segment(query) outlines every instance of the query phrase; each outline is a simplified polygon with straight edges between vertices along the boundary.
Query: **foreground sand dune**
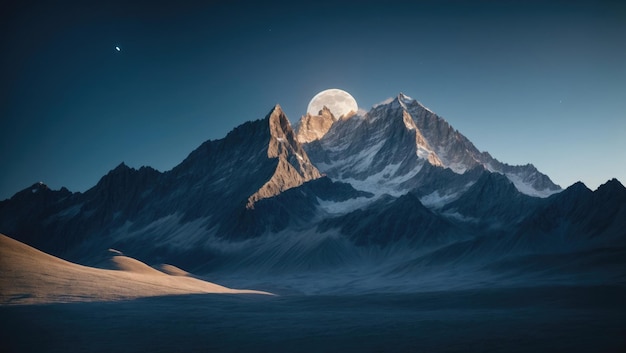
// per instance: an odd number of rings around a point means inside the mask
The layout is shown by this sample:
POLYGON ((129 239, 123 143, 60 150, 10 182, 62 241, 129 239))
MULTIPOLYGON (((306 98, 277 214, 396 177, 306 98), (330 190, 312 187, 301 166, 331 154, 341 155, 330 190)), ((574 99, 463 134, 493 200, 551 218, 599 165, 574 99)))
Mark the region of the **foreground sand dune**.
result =
POLYGON ((113 256, 112 261, 117 270, 98 269, 75 264, 47 254, 6 236, 0 233, 0 304, 24 304, 83 301, 105 301, 127 299, 142 297, 199 293, 263 294, 272 295, 263 291, 233 289, 187 276, 185 272, 170 265, 164 267, 165 272, 159 271, 137 260, 124 256, 113 256))

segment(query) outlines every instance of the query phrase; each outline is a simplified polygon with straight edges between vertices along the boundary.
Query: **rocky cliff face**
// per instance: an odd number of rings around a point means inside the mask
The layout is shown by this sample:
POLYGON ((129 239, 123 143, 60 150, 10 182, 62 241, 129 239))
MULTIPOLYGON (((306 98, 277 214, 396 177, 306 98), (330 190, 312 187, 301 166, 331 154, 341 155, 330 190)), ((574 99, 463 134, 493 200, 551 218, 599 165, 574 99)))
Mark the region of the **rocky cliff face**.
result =
POLYGON ((592 268, 606 259, 616 276, 623 276, 623 255, 626 250, 626 189, 616 179, 593 191, 578 183, 560 193, 539 199, 560 189, 531 165, 511 167, 494 159, 488 154, 477 150, 473 144, 445 121, 414 100, 402 94, 387 103, 374 107, 369 113, 335 120, 327 109, 317 117, 305 116, 296 135, 280 106, 275 106, 264 118, 237 126, 222 139, 206 141, 171 171, 160 172, 148 167, 133 169, 121 163, 84 194, 51 190, 39 182, 0 202, 0 231, 52 254, 89 265, 103 249, 115 248, 133 256, 154 262, 173 261, 189 269, 234 271, 240 269, 287 273, 323 269, 319 274, 347 270, 351 276, 366 267, 381 277, 371 283, 397 275, 401 284, 415 279, 437 266, 447 270, 456 266, 473 266, 473 270, 483 269, 488 262, 497 272, 503 260, 520 263, 524 273, 528 262, 524 256, 551 256, 565 253, 578 258, 579 252, 594 253, 590 258, 582 253, 583 265, 592 268))
POLYGON ((294 132, 291 127, 290 123, 279 105, 276 106, 267 118, 270 138, 267 150, 267 158, 279 160, 273 174, 270 178, 259 190, 249 197, 246 207, 253 208, 255 202, 261 199, 273 197, 284 191, 294 187, 299 186, 308 181, 321 177, 319 172, 309 159, 307 154, 297 140, 294 132))
MULTIPOLYGON (((356 180, 368 185, 373 185, 400 192, 398 185, 416 177, 424 163, 443 168, 448 168, 459 175, 479 167, 505 175, 521 192, 534 196, 548 196, 560 190, 546 175, 539 173, 533 165, 511 166, 498 161, 485 152, 481 152, 464 136, 456 130, 446 121, 413 99, 401 93, 393 100, 375 107, 363 117, 337 121, 321 138, 307 142, 304 146, 309 153, 313 162, 320 170, 333 178, 346 181, 356 180)), ((412 187, 420 186, 412 183, 412 187)))
POLYGON ((302 143, 306 143, 318 140, 324 136, 328 131, 336 120, 334 116, 325 105, 318 115, 312 115, 308 113, 301 118, 298 128, 297 137, 298 142, 302 143))
MULTIPOLYGON (((16 194, 12 199, 0 202, 0 230, 50 253, 79 260, 80 253, 107 242, 111 244, 132 243, 147 241, 152 244, 144 248, 150 252, 159 247, 189 249, 199 246, 211 237, 227 239, 256 237, 270 229, 278 232, 291 222, 291 216, 301 213, 288 213, 283 217, 260 217, 252 210, 259 201, 276 197, 288 190, 320 178, 320 174, 298 142, 287 118, 280 107, 276 105, 264 119, 245 123, 232 130, 225 138, 206 142, 190 153, 184 161, 170 171, 162 173, 149 167, 131 168, 122 163, 108 173, 92 188, 83 193, 72 193, 66 189, 54 192, 41 182, 16 194), (177 230, 180 226, 187 227, 183 233, 177 230)), ((335 184, 328 180, 327 186, 332 192, 335 184)))

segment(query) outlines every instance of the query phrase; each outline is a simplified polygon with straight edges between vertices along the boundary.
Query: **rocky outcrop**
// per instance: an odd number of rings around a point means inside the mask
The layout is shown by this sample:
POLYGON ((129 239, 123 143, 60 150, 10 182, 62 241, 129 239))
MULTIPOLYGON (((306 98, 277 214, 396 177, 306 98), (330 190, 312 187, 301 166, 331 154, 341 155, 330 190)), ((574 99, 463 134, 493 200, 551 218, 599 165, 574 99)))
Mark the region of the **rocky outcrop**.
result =
MULTIPOLYGON (((544 199, 521 194, 520 185, 530 192, 558 187, 531 165, 510 167, 481 152, 445 121, 414 100, 402 94, 364 114, 334 121, 326 133, 310 119, 302 127, 323 137, 302 145, 279 105, 272 108, 263 118, 239 125, 221 139, 204 142, 172 170, 160 172, 146 166, 135 170, 122 163, 86 192, 54 191, 41 183, 31 185, 8 200, 0 201, 0 231, 45 251, 79 263, 100 265, 103 249, 120 249, 124 254, 160 263, 172 261, 186 268, 207 272, 245 268, 287 271, 348 265, 361 267, 370 260, 373 268, 393 269, 394 273, 412 273, 432 264, 455 265, 465 261, 480 261, 481 267, 489 257, 498 261, 508 255, 560 254, 569 251, 609 249, 614 267, 622 266, 626 247, 626 188, 614 179, 593 192, 580 184, 544 199)), ((321 110, 322 119, 335 119, 328 111, 321 110)), ((594 254, 589 263, 598 261, 594 254)), ((623 269, 616 273, 623 278, 623 269)))
MULTIPOLYGON (((312 159, 322 172, 335 179, 347 181, 351 180, 370 181, 366 184, 380 188, 381 183, 399 191, 396 186, 414 177, 425 162, 433 166, 447 168, 460 175, 478 167, 505 175, 515 186, 521 192, 531 196, 545 197, 561 190, 559 186, 554 184, 547 176, 541 173, 533 165, 512 166, 499 162, 488 153, 479 151, 468 139, 446 121, 412 98, 400 93, 397 97, 375 107, 362 117, 336 121, 321 138, 308 141, 304 146, 312 159)), ((308 120, 304 116, 301 125, 307 126, 308 120)), ((411 187, 420 187, 412 182, 411 187)))
POLYGON ((277 166, 272 176, 259 190, 249 197, 246 208, 253 208, 256 201, 275 196, 285 190, 301 185, 305 182, 321 177, 320 173, 317 169, 310 161, 306 153, 298 141, 289 121, 279 105, 276 105, 274 109, 270 112, 268 119, 270 138, 266 157, 278 160, 277 166))
POLYGON ((297 141, 301 143, 306 143, 321 139, 328 131, 336 120, 334 116, 325 105, 318 115, 312 115, 308 113, 301 118, 297 133, 297 141))
POLYGON ((415 142, 417 149, 417 155, 422 158, 428 160, 429 163, 435 166, 443 166, 443 164, 432 148, 424 137, 419 129, 415 124, 410 114, 406 111, 402 111, 403 121, 407 129, 414 131, 415 135, 415 142))

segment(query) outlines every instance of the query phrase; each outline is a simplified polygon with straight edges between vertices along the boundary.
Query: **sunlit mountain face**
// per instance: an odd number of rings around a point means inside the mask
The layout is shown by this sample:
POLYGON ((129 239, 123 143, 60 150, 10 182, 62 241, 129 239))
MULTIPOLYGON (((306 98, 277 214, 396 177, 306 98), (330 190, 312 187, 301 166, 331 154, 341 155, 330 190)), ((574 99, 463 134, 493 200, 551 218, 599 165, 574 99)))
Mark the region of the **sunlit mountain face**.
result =
POLYGON ((84 193, 48 189, 43 183, 33 185, 0 204, 0 231, 54 255, 89 265, 103 249, 114 248, 144 260, 174 262, 198 273, 255 282, 268 275, 279 289, 282 282, 304 275, 315 277, 315 291, 379 291, 388 288, 406 291, 454 286, 505 285, 539 275, 538 280, 581 281, 620 275, 594 266, 597 252, 621 250, 624 244, 624 187, 615 179, 592 192, 579 183, 563 190, 532 165, 511 166, 482 152, 449 123, 412 98, 401 94, 365 112, 335 118, 330 110, 320 110, 320 116, 305 114, 294 128, 278 104, 264 118, 238 126, 222 139, 206 141, 171 171, 160 172, 148 167, 136 169, 121 164, 84 193), (546 268, 530 266, 527 262, 541 261, 545 255, 556 261, 546 268), (558 258, 578 255, 576 277, 567 269, 574 264, 558 258), (342 285, 343 274, 355 274, 351 287, 342 285), (499 272, 501 262, 506 264, 507 277, 499 272), (318 278, 329 270, 333 278, 318 278), (522 268, 513 270, 508 267, 524 263, 522 268), (302 142, 301 136, 316 136, 302 142), (316 119, 327 124, 315 124, 316 119))
MULTIPOLYGON (((206 141, 174 168, 164 173, 148 167, 134 169, 122 163, 84 193, 51 189, 39 182, 0 202, 0 232, 24 244, 9 243, 16 252, 29 246, 81 265, 102 268, 112 250, 148 264, 173 264, 184 269, 164 274, 134 260, 122 260, 136 271, 143 287, 128 298, 106 290, 107 298, 75 290, 63 297, 61 286, 47 292, 43 283, 36 297, 52 301, 96 301, 188 293, 207 293, 205 288, 221 288, 214 293, 237 292, 228 288, 250 288, 264 294, 263 304, 272 309, 263 314, 286 324, 270 326, 277 330, 299 327, 309 334, 328 323, 324 314, 338 315, 336 304, 349 300, 352 305, 341 304, 343 315, 361 324, 335 325, 341 335, 326 332, 338 345, 353 341, 348 331, 366 333, 376 329, 361 316, 391 325, 400 321, 383 320, 375 307, 398 303, 387 311, 409 313, 401 328, 371 339, 372 347, 386 347, 389 337, 399 334, 402 350, 414 347, 407 328, 421 320, 439 320, 439 314, 417 319, 430 306, 415 303, 439 298, 434 310, 455 309, 468 320, 480 322, 487 331, 458 331, 458 342, 469 342, 498 327, 499 321, 468 313, 479 306, 495 315, 508 316, 523 308, 531 316, 546 305, 557 303, 548 316, 537 315, 540 325, 552 327, 549 317, 571 317, 569 310, 583 304, 587 318, 604 322, 599 328, 608 338, 603 347, 610 349, 618 346, 615 330, 625 320, 618 298, 624 291, 626 244, 626 188, 615 178, 592 191, 580 182, 563 189, 532 165, 508 165, 477 149, 471 141, 442 118, 403 93, 365 112, 353 112, 337 118, 327 106, 316 115, 307 112, 294 127, 278 104, 264 118, 242 124, 221 139, 206 141), (227 287, 170 278, 144 279, 145 272, 160 276, 188 275, 188 271, 198 278, 211 280, 227 287), (293 312, 311 319, 300 327, 281 315, 293 312), (150 295, 148 283, 171 286, 150 295), (521 309, 506 303, 526 302, 521 309)), ((274 348, 270 342, 260 341, 246 314, 255 304, 197 297, 187 300, 176 297, 138 303, 137 320, 150 320, 155 305, 191 309, 200 304, 208 317, 230 304, 238 316, 225 316, 222 324, 248 327, 241 342, 227 335, 215 348, 243 348, 247 341, 274 348)), ((520 340, 522 349, 537 348, 537 342, 557 342, 560 349, 598 346, 598 339, 571 341, 544 335, 540 341, 520 340)), ((3 295, 3 304, 36 302, 33 292, 3 295)), ((563 337, 590 337, 582 334, 586 318, 578 317, 563 337)), ((425 341, 435 350, 446 346, 440 332, 425 341)), ((133 287, 132 278, 115 274, 115 285, 133 287)), ((114 306, 114 315, 127 315, 126 303, 114 306)), ((531 323, 522 319, 512 322, 530 333, 531 323)), ((195 340, 182 345, 192 350, 208 342, 195 340)), ((63 267, 62 274, 88 271, 77 267, 63 267)), ((6 273, 22 273, 14 265, 3 263, 6 273)), ((466 326, 467 321, 447 319, 451 327, 466 326)), ((111 275, 99 269, 88 269, 98 278, 111 275)), ((222 332, 220 323, 198 326, 222 332)), ((12 342, 34 351, 42 346, 12 342)), ((18 338, 29 325, 15 326, 18 338)), ((88 277, 77 277, 74 284, 89 283, 88 277)), ((113 329, 114 324, 105 320, 98 327, 113 329)), ((0 311, 4 314, 24 315, 24 311, 0 311)), ((57 324, 51 315, 43 314, 50 325, 57 324)), ((325 348, 324 339, 309 348, 325 348)), ((169 326, 157 320, 155 324, 161 330, 169 326)), ((83 307, 99 314, 100 308, 83 307)), ((94 323, 83 316, 77 321, 94 323)), ((176 338, 187 333, 175 331, 176 338)))

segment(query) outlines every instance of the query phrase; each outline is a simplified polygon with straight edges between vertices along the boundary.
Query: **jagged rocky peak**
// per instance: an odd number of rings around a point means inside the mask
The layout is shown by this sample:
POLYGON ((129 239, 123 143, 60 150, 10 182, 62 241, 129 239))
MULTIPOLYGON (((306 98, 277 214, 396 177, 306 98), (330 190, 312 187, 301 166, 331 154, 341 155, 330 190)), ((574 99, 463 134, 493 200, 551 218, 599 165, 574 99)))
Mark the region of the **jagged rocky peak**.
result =
MULTIPOLYGON (((333 113, 332 113, 328 107, 324 105, 322 109, 318 112, 318 116, 322 116, 330 118, 334 121, 338 120, 337 119, 333 113)), ((307 115, 310 115, 308 112, 307 115)))
POLYGON ((53 190, 45 183, 40 181, 35 183, 28 187, 18 192, 10 198, 12 199, 10 200, 25 199, 29 200, 33 198, 43 197, 41 195, 50 195, 52 194, 64 196, 70 195, 71 193, 67 188, 63 187, 58 190, 53 190))
POLYGON ((271 177, 259 190, 249 197, 247 205, 248 208, 253 208, 256 201, 275 196, 288 189, 299 186, 308 181, 322 177, 317 168, 312 164, 302 146, 296 139, 296 135, 292 128, 288 119, 282 110, 281 105, 276 105, 268 115, 266 119, 269 126, 270 137, 267 155, 269 159, 278 159, 276 169, 271 177))
POLYGON ((107 189, 113 186, 125 185, 129 183, 133 183, 137 184, 147 182, 159 176, 162 173, 151 167, 143 166, 138 169, 130 167, 123 162, 122 162, 117 166, 111 170, 104 176, 100 180, 92 189, 107 189))
POLYGON ((607 190, 610 192, 624 192, 626 189, 622 183, 618 180, 616 178, 612 178, 603 184, 598 187, 597 191, 603 190, 607 190))
MULTIPOLYGON (((477 166, 482 166, 488 170, 506 175, 521 192, 533 196, 546 197, 562 189, 555 184, 545 175, 541 173, 532 165, 520 166, 510 166, 495 159, 489 153, 479 151, 467 138, 454 128, 444 119, 436 114, 416 100, 400 92, 396 98, 390 101, 385 109, 392 112, 401 110, 411 118, 422 138, 417 138, 418 154, 421 158, 428 159, 431 164, 449 168, 455 172, 461 174, 477 166)), ((408 128, 410 123, 406 118, 408 128)))
POLYGON ((45 183, 41 182, 37 182, 26 188, 18 192, 12 196, 11 200, 26 199, 30 199, 34 196, 31 195, 38 195, 46 193, 50 191, 50 189, 45 183))
POLYGON ((397 95, 397 100, 402 104, 405 109, 409 109, 411 107, 419 107, 419 108, 431 113, 434 114, 432 111, 420 102, 413 98, 401 92, 397 95))
POLYGON ((44 183, 40 181, 32 185, 30 188, 31 193, 35 193, 44 190, 50 190, 50 188, 44 183))
POLYGON ((399 104, 405 109, 407 109, 407 105, 412 104, 417 101, 401 92, 396 96, 397 97, 393 100, 395 101, 399 104))
MULTIPOLYGON (((437 154, 433 144, 430 142, 422 130, 424 127, 418 124, 419 120, 412 115, 416 112, 416 108, 428 110, 412 98, 401 93, 394 98, 391 98, 375 107, 367 114, 367 118, 372 124, 384 126, 393 136, 392 130, 397 129, 406 129, 414 137, 415 151, 414 151, 419 158, 427 161, 434 166, 446 167, 437 154)), ((383 138, 388 138, 388 136, 383 136, 383 138)))
POLYGON ((337 119, 325 105, 322 110, 319 111, 318 115, 312 115, 309 113, 301 117, 298 128, 297 137, 298 142, 303 143, 308 143, 322 138, 326 134, 337 119))
MULTIPOLYGON (((306 148, 315 163, 322 168, 322 172, 335 179, 354 179, 361 180, 376 176, 384 169, 390 170, 401 161, 408 161, 392 175, 405 178, 417 171, 423 160, 432 165, 449 169, 458 174, 462 174, 479 166, 487 170, 505 175, 523 193, 533 196, 546 197, 561 190, 559 186, 555 184, 545 175, 532 166, 511 166, 500 162, 487 153, 479 151, 474 144, 446 121, 416 100, 400 92, 398 95, 374 106, 362 119, 338 120, 319 139, 305 143, 306 148)), ((303 131, 307 129, 303 123, 303 131)))
POLYGON ((282 110, 281 105, 276 105, 269 115, 268 120, 270 135, 270 139, 268 151, 268 158, 275 158, 283 157, 289 159, 293 157, 294 167, 300 172, 304 174, 312 173, 313 169, 317 171, 310 162, 305 152, 300 143, 296 140, 296 135, 288 119, 282 110))
POLYGON ((378 109, 386 111, 403 109, 404 110, 408 110, 413 109, 417 107, 425 110, 432 113, 432 111, 413 98, 401 92, 394 97, 391 97, 380 103, 373 106, 373 111, 378 109))
POLYGON ((606 202, 609 200, 613 200, 610 202, 622 204, 626 207, 626 188, 616 179, 614 178, 599 186, 594 193, 598 197, 604 201, 602 202, 606 202))

